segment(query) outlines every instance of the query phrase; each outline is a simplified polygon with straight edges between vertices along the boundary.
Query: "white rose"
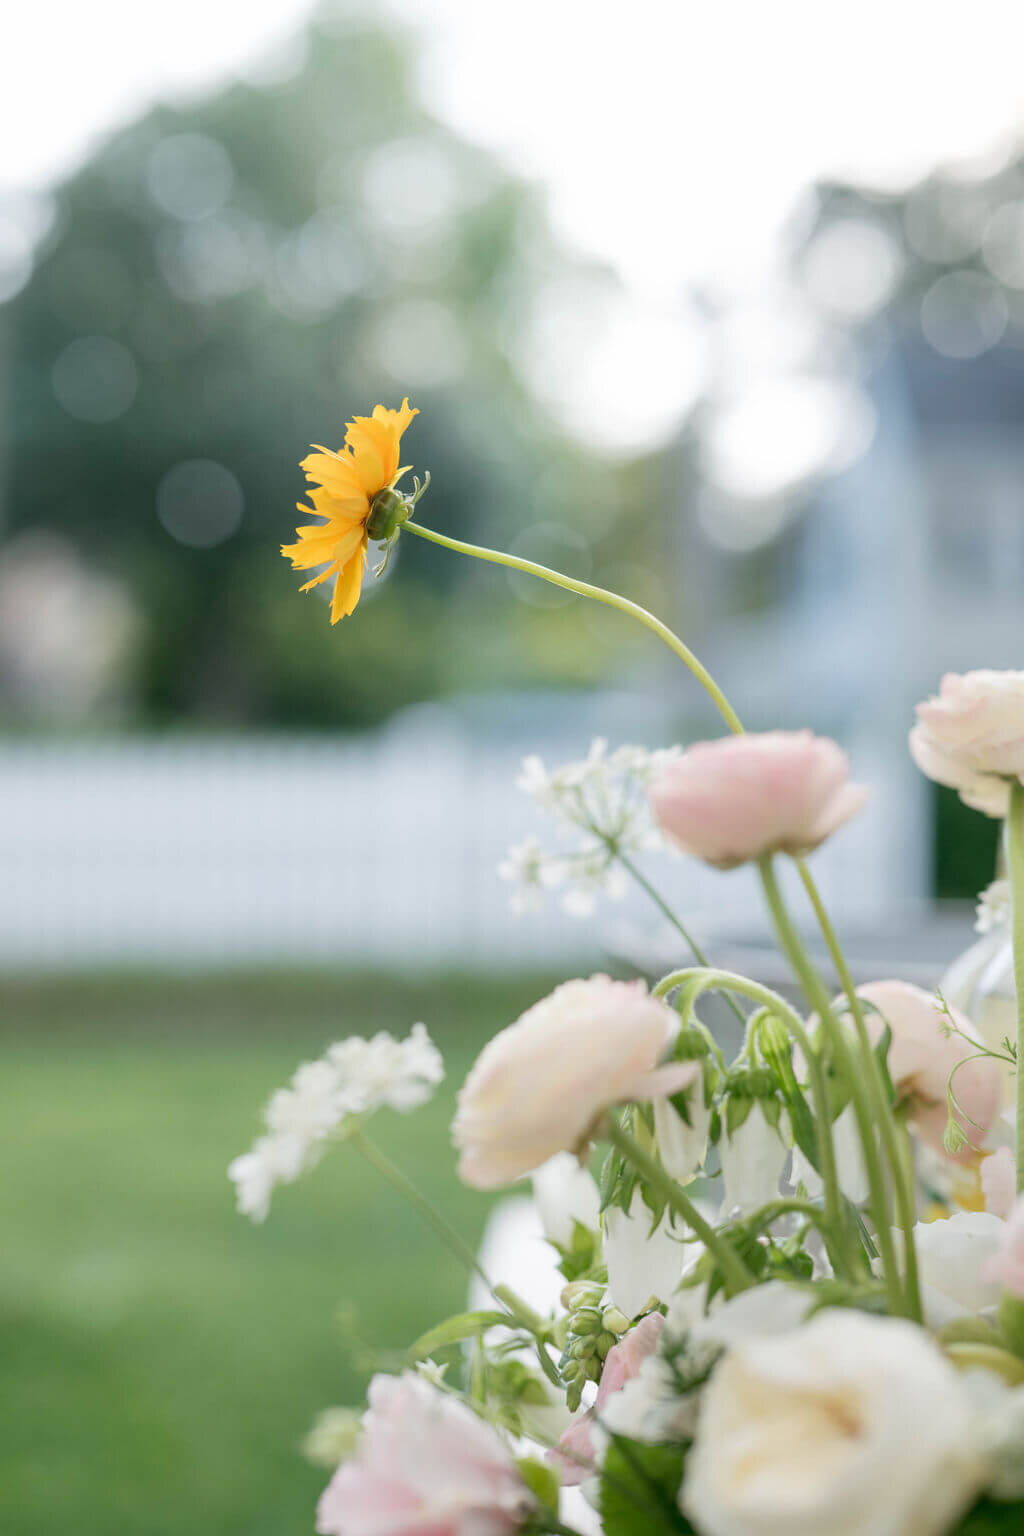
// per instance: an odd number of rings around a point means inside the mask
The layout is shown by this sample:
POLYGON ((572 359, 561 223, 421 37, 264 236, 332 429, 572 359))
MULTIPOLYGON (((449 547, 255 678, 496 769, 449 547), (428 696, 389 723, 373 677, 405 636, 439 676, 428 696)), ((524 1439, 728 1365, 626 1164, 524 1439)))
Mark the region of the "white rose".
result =
POLYGON ((910 750, 919 768, 934 781, 956 789, 965 803, 995 818, 1007 814, 1010 782, 1024 782, 1024 672, 980 670, 961 675, 949 674, 943 677, 939 695, 917 705, 917 722, 910 734, 910 750))
POLYGON ((820 1313, 797 1331, 737 1344, 716 1368, 705 1391, 680 1505, 703 1536, 938 1536, 952 1527, 982 1483, 986 1464, 970 1444, 971 1408, 957 1375, 924 1331, 904 1321, 835 1309, 820 1313))

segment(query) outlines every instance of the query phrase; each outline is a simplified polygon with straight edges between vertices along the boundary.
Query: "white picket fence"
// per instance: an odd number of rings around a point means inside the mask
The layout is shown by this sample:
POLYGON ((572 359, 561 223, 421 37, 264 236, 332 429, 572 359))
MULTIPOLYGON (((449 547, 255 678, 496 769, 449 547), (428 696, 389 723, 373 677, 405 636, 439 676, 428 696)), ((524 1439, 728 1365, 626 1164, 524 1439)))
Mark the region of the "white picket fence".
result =
MULTIPOLYGON (((597 929, 566 916, 554 905, 542 916, 513 917, 495 867, 510 842, 551 830, 514 787, 520 748, 442 725, 357 738, 134 738, 67 741, 39 739, 0 742, 0 968, 67 969, 120 965, 223 966, 304 962, 476 968, 602 959, 602 944, 626 953, 650 944, 657 925, 644 896, 606 908, 597 929)), ((925 872, 909 869, 894 841, 894 827, 906 841, 907 807, 883 792, 866 816, 817 858, 822 882, 842 913, 877 922, 892 903, 914 895, 925 872)), ((703 933, 754 931, 760 906, 752 882, 743 870, 726 877, 686 862, 661 858, 649 868, 694 926, 703 933)), ((588 743, 582 738, 566 754, 564 742, 538 743, 554 757, 583 754, 588 743)))

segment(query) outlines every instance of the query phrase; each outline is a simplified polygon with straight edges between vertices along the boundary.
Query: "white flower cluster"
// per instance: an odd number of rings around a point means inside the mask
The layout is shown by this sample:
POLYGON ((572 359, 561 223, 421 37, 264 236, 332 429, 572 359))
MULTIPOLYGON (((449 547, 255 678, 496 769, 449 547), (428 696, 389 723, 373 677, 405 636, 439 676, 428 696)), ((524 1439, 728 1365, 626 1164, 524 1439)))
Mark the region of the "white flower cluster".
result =
POLYGON ((647 803, 647 788, 666 766, 682 754, 679 747, 656 751, 625 744, 609 754, 607 741, 596 737, 586 758, 549 771, 539 756, 526 757, 516 786, 532 797, 541 810, 557 818, 564 849, 547 851, 534 836, 511 848, 498 869, 499 876, 517 887, 512 899, 513 911, 538 910, 548 889, 563 888, 562 905, 573 916, 586 917, 592 912, 598 891, 617 900, 625 893, 626 879, 616 857, 670 847, 659 830, 647 803))
POLYGON ((975 931, 982 935, 998 930, 1009 930, 1012 920, 1012 894, 1009 879, 996 879, 979 896, 977 905, 975 931))
POLYGON ((293 1181, 317 1162, 330 1138, 344 1132, 347 1122, 385 1106, 404 1113, 426 1102, 443 1076, 443 1062, 423 1023, 417 1023, 403 1042, 383 1031, 370 1039, 354 1036, 333 1044, 322 1058, 299 1065, 288 1087, 275 1091, 263 1112, 266 1131, 247 1152, 230 1163, 228 1173, 236 1188, 238 1209, 256 1221, 265 1220, 275 1185, 293 1181))

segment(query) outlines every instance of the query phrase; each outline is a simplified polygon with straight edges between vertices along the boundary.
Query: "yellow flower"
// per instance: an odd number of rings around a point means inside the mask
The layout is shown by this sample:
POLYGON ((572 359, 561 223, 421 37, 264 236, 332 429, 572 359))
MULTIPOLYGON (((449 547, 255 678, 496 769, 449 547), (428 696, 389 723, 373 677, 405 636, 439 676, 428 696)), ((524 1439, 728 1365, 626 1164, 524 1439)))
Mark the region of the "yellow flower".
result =
POLYGON ((308 493, 312 507, 297 503, 300 513, 322 517, 325 521, 297 527, 298 543, 282 546, 282 554, 291 561, 294 570, 307 570, 319 566, 326 567, 300 589, 306 591, 333 577, 335 581, 331 609, 331 624, 352 612, 359 600, 370 534, 368 528, 376 497, 392 488, 407 469, 398 465, 401 436, 418 411, 410 406, 406 397, 399 411, 376 405, 371 417, 356 417, 347 425, 344 447, 337 452, 318 446, 300 464, 312 486, 308 493))

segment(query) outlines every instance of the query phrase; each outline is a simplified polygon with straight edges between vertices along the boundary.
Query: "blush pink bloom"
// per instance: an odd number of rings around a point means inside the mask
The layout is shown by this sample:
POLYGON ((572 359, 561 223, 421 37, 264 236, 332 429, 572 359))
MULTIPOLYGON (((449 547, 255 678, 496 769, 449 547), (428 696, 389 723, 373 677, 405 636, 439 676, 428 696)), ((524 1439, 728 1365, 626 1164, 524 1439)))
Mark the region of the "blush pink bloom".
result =
POLYGON ((732 736, 695 745, 667 767, 650 789, 651 808, 663 832, 682 850, 723 870, 777 851, 800 855, 814 849, 861 808, 869 793, 865 787, 848 783, 849 759, 834 741, 817 737, 808 730, 732 736))
POLYGON ((510 1454, 496 1431, 456 1398, 433 1387, 416 1375, 377 1375, 371 1380, 362 1437, 355 1456, 338 1469, 319 1501, 316 1528, 321 1536, 507 1536, 521 1525, 535 1506, 510 1454))
POLYGON ((999 1251, 987 1261, 983 1271, 983 1278, 1000 1285, 1007 1293, 1024 1302, 1024 1197, 1017 1199, 1006 1222, 999 1251))
POLYGON ((1007 814, 1010 782, 1024 782, 1024 672, 980 670, 961 675, 948 674, 942 678, 939 695, 917 705, 917 722, 909 736, 910 751, 919 768, 936 782, 956 789, 966 804, 995 818, 1007 814))
POLYGON ((651 1313, 627 1333, 608 1353, 601 1376, 597 1395, 592 1408, 577 1417, 561 1437, 556 1448, 548 1455, 557 1467, 563 1486, 576 1486, 593 1476, 595 1449, 592 1438, 592 1427, 610 1398, 621 1390, 624 1385, 638 1375, 643 1361, 655 1351, 664 1323, 664 1317, 659 1313, 651 1313))
MULTIPOLYGON (((880 1039, 887 1022, 892 1032, 888 1061, 890 1075, 899 1097, 909 1101, 911 1123, 923 1140, 942 1153, 947 1120, 947 1082, 957 1064, 973 1054, 970 1042, 981 1041, 971 1022, 954 1008, 950 1013, 966 1040, 944 1030, 944 1020, 932 995, 922 989, 898 980, 886 980, 858 987, 858 995, 874 1006, 865 1019, 872 1040, 880 1039)), ((998 1114, 1001 1101, 1001 1076, 998 1064, 990 1059, 969 1060, 956 1074, 953 1087, 963 1113, 956 1116, 970 1143, 958 1156, 958 1161, 972 1158, 998 1114)), ((845 1000, 842 996, 835 1001, 841 1009, 845 1000)))
POLYGON ((504 1186, 529 1173, 560 1151, 582 1151, 607 1108, 617 1103, 679 1092, 700 1073, 699 1063, 687 1062, 660 1066, 678 1028, 678 1017, 667 1004, 650 996, 643 981, 617 982, 600 975, 563 984, 488 1043, 472 1068, 459 1095, 452 1137, 460 1150, 459 1175, 467 1184, 483 1189, 504 1186))
POLYGON ((986 1211, 1004 1220, 1009 1218, 1016 1201, 1016 1164, 1012 1152, 1006 1147, 1001 1147, 983 1160, 980 1176, 986 1211))

